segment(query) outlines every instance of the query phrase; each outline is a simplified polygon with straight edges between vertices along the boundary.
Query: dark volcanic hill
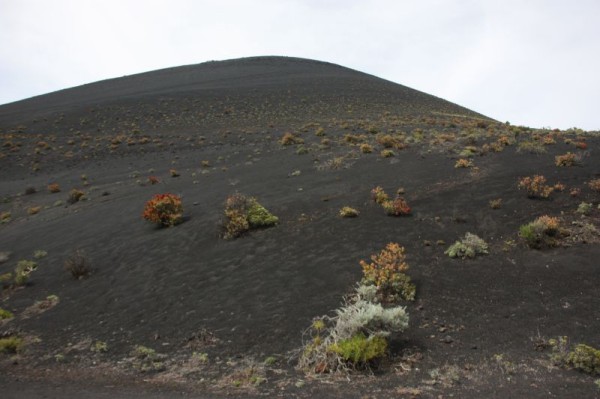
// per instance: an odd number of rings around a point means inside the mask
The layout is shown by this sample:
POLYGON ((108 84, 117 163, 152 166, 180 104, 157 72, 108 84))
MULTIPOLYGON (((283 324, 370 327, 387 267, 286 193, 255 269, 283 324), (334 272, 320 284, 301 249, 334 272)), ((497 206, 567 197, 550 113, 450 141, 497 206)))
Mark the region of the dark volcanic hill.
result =
POLYGON ((567 347, 558 348, 564 361, 551 361, 550 338, 568 336, 571 342, 599 347, 600 223, 600 158, 596 153, 600 143, 597 133, 538 129, 502 124, 441 99, 378 78, 332 64, 292 58, 260 57, 174 68, 94 83, 0 106, 0 309, 0 349, 0 391, 3 398, 74 397, 172 397, 182 391, 190 397, 443 397, 597 397, 596 379, 565 362, 567 347), (404 246, 408 273, 417 287, 415 301, 400 301, 410 318, 407 330, 390 335, 386 355, 368 366, 374 371, 354 370, 347 375, 306 373, 295 368, 313 318, 334 314, 364 276, 359 262, 382 250, 389 242, 404 246), (277 226, 250 231, 235 239, 223 239, 226 199, 237 192, 252 197, 279 218, 277 226), (143 207, 155 194, 176 193, 183 202, 183 223, 162 229, 142 218, 143 207), (445 251, 469 232, 487 242, 487 252, 472 259, 451 259, 445 251), (92 274, 76 280, 64 268, 76 250, 83 250, 92 274), (384 208, 372 200, 371 190, 380 185, 409 215, 389 217, 398 207, 384 208), (26 284, 18 284, 13 277, 23 260, 37 263, 26 284), (547 179, 531 192, 518 188, 519 181, 536 174, 547 179), (527 242, 519 228, 539 218, 554 227, 542 231, 539 222, 527 242), (343 206, 359 211, 354 219, 339 216, 343 206))
POLYGON ((97 108, 120 106, 158 105, 165 99, 184 101, 187 106, 204 108, 197 101, 210 101, 213 107, 222 103, 226 109, 247 101, 260 101, 266 106, 276 109, 290 108, 289 101, 301 100, 302 104, 296 105, 297 111, 305 113, 302 118, 339 115, 340 110, 345 111, 345 107, 359 107, 353 112, 360 112, 360 106, 407 115, 426 115, 432 113, 445 113, 475 115, 472 111, 416 90, 334 64, 304 59, 283 57, 254 57, 171 68, 97 82, 44 95, 0 106, 0 125, 46 117, 55 113, 70 113, 97 108))

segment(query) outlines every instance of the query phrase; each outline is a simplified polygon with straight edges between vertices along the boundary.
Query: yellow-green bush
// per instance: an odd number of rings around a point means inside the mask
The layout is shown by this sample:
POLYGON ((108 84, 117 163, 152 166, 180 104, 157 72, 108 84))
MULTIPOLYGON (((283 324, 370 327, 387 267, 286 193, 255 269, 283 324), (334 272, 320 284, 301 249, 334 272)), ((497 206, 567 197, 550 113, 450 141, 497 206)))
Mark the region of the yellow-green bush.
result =
POLYGON ((257 201, 256 198, 248 197, 237 193, 228 197, 225 203, 225 217, 223 237, 226 239, 232 239, 240 236, 244 233, 251 229, 256 228, 270 227, 278 223, 278 218, 272 214, 257 201))
POLYGON ((15 336, 10 336, 5 338, 0 338, 0 353, 17 353, 22 348, 23 344, 23 339, 19 337, 15 336))
POLYGON ((330 346, 330 350, 338 354, 343 359, 355 365, 365 364, 375 359, 380 358, 385 354, 387 347, 387 342, 385 338, 377 336, 367 338, 364 334, 360 333, 349 339, 342 340, 330 346))
POLYGON ((4 309, 0 308, 0 320, 10 319, 14 317, 13 313, 4 309))
POLYGON ((594 375, 600 375, 600 350, 594 348, 588 345, 582 344, 578 344, 573 351, 569 352, 566 358, 566 363, 575 368, 586 373, 594 375))

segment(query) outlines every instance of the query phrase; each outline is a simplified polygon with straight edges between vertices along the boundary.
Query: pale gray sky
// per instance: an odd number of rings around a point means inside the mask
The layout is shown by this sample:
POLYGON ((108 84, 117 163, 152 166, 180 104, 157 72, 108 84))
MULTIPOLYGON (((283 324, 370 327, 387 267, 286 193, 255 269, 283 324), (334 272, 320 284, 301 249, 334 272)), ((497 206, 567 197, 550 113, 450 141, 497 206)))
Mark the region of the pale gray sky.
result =
POLYGON ((331 62, 369 73, 441 97, 502 121, 537 127, 600 129, 600 0, 368 0, 230 0, 214 1, 188 0, 0 0, 0 104, 94 81, 167 67, 248 56, 279 55, 303 57, 331 62))

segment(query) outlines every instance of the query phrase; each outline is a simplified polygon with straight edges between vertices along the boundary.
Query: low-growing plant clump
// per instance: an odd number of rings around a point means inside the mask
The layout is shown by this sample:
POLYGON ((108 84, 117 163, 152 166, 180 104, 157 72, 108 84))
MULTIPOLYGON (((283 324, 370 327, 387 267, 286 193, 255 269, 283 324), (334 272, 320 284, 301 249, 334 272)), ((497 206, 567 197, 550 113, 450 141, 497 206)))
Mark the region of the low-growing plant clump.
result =
POLYGON ((5 320, 10 319, 14 317, 14 314, 11 312, 7 310, 0 308, 0 320, 5 320))
POLYGON ((600 375, 600 350, 589 345, 581 343, 577 344, 574 349, 571 350, 568 337, 562 336, 555 339, 551 339, 547 341, 552 350, 551 358, 555 364, 564 367, 571 367, 585 373, 592 375, 600 375))
POLYGON ((339 213, 341 217, 346 218, 353 218, 358 216, 359 215, 359 211, 354 208, 347 206, 345 206, 340 209, 339 213))
POLYGON ((81 279, 90 275, 92 271, 91 265, 89 260, 83 250, 76 250, 65 260, 64 265, 64 269, 71 274, 74 279, 81 279))
POLYGON ((415 287, 404 273, 409 268, 404 259, 404 248, 394 243, 390 243, 379 253, 371 257, 372 263, 360 261, 364 276, 362 281, 351 296, 346 299, 344 306, 336 310, 335 316, 331 317, 326 316, 315 319, 307 332, 311 337, 305 344, 299 358, 298 368, 308 372, 324 373, 357 369, 368 369, 387 354, 388 338, 392 333, 404 331, 408 326, 409 319, 404 307, 393 305, 399 299, 414 300, 415 287))
POLYGON ((383 149, 380 154, 383 158, 387 158, 394 157, 395 155, 395 154, 392 150, 388 149, 383 149))
POLYGON ((545 215, 539 217, 532 222, 521 226, 519 230, 519 235, 530 248, 539 249, 546 247, 553 247, 558 245, 558 241, 560 234, 559 230, 560 226, 560 222, 558 218, 545 215))
POLYGON ((82 191, 77 189, 72 189, 69 193, 69 195, 66 201, 70 204, 74 204, 82 199, 82 197, 86 194, 82 191))
POLYGON ((225 203, 225 217, 223 237, 226 239, 232 239, 240 236, 244 233, 252 229, 269 227, 277 224, 279 219, 262 206, 255 198, 237 193, 228 197, 225 203))
POLYGON ((60 187, 58 183, 52 183, 47 186, 49 193, 57 193, 61 191, 60 187))
POLYGON ((411 209, 406 200, 405 200, 399 192, 394 200, 390 200, 388 194, 384 191, 382 187, 378 186, 371 190, 371 197, 373 201, 382 206, 386 214, 392 216, 399 216, 410 215, 411 209))
POLYGON ((462 240, 457 241, 448 248, 444 253, 452 258, 474 258, 478 255, 483 255, 488 254, 488 244, 481 238, 474 234, 467 232, 462 240))
POLYGON ((489 201, 489 205, 491 209, 500 209, 502 205, 502 199, 500 198, 492 200, 489 201))
POLYGON ((142 216, 145 219, 162 227, 167 227, 179 224, 183 218, 183 208, 181 198, 173 194, 167 193, 165 194, 157 194, 145 204, 144 210, 142 216))
POLYGON ((561 167, 569 167, 578 164, 579 160, 577 155, 573 153, 569 152, 567 152, 567 153, 563 155, 559 155, 555 157, 555 165, 561 167))
POLYGON ((457 160, 454 166, 456 168, 469 168, 473 167, 473 161, 468 159, 462 158, 457 160))
POLYGON ((554 191, 554 187, 546 185, 546 178, 542 175, 536 175, 532 176, 528 176, 520 179, 518 185, 519 189, 523 189, 526 190, 527 196, 530 198, 548 198, 553 191, 554 191))
POLYGON ((576 212, 583 215, 588 215, 592 212, 593 208, 593 206, 591 203, 581 202, 578 206, 576 212))
POLYGON ((27 260, 20 260, 17 264, 14 275, 14 284, 17 286, 22 286, 26 285, 32 272, 36 270, 38 266, 36 262, 27 260))
POLYGON ((378 186, 371 190, 371 196, 372 200, 376 202, 377 204, 381 205, 385 202, 389 200, 389 196, 387 195, 382 187, 378 186))
POLYGON ((373 147, 369 144, 368 143, 364 143, 360 145, 360 151, 365 154, 374 152, 373 151, 373 147))
POLYGON ((594 179, 590 181, 589 180, 588 185, 592 190, 600 193, 600 179, 594 179))
POLYGON ((392 216, 399 216, 410 215, 411 209, 408 204, 406 200, 401 196, 397 196, 394 200, 390 200, 383 202, 382 206, 386 214, 392 216))
POLYGON ((281 138, 279 143, 285 146, 296 144, 303 144, 304 140, 296 135, 290 132, 286 132, 281 138))
POLYGON ((17 336, 7 336, 9 337, 0 338, 0 353, 10 354, 14 354, 20 351, 23 345, 23 339, 17 336))
POLYGON ((166 368, 164 362, 166 355, 157 353, 156 350, 140 345, 134 347, 134 349, 131 354, 132 355, 131 364, 133 368, 143 373, 148 372, 157 372, 164 371, 166 368))
POLYGON ((415 297, 416 288, 409 276, 405 274, 409 267, 405 260, 405 249, 396 243, 388 243, 385 248, 378 253, 371 256, 371 263, 361 260, 360 264, 363 271, 363 278, 361 284, 375 287, 377 295, 379 301, 386 303, 395 302, 400 299, 412 301, 415 297))
POLYGON ((408 326, 409 319, 404 307, 397 306, 385 309, 381 304, 372 302, 363 298, 359 294, 355 294, 344 306, 336 310, 335 316, 331 317, 325 316, 314 320, 312 325, 307 332, 310 337, 306 343, 299 358, 298 367, 306 372, 319 373, 326 373, 359 369, 365 369, 371 367, 375 361, 385 356, 387 349, 387 339, 392 333, 404 331, 408 326))

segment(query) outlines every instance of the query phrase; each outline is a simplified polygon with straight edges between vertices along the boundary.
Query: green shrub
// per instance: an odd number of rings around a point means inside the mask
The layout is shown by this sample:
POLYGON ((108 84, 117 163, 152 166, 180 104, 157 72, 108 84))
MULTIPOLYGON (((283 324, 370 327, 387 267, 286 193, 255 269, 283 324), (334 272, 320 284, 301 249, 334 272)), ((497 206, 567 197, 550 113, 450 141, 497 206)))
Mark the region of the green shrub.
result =
POLYGON ((473 258, 480 254, 488 254, 488 244, 482 239, 475 235, 471 233, 467 232, 462 240, 456 242, 448 248, 445 252, 449 257, 454 258, 473 258))
POLYGON ((344 360, 356 365, 360 365, 381 357, 385 354, 387 347, 387 342, 385 338, 377 336, 367 338, 364 334, 360 333, 353 336, 352 338, 343 340, 330 346, 330 350, 338 354, 344 360))
POLYGON ((255 198, 249 197, 237 193, 228 197, 225 203, 225 209, 224 213, 226 219, 223 224, 223 237, 226 239, 232 239, 240 236, 244 233, 251 229, 268 227, 276 225, 279 219, 262 206, 255 198))
POLYGON ((13 313, 4 309, 0 308, 0 320, 10 319, 14 317, 13 313))
POLYGON ((600 350, 584 344, 577 344, 574 351, 569 352, 566 358, 566 363, 571 366, 586 373, 594 375, 600 375, 600 350))
POLYGON ((521 226, 519 230, 519 235, 530 248, 539 249, 545 246, 550 247, 556 246, 559 233, 560 222, 557 218, 544 215, 539 217, 532 222, 521 226))
POLYGON ((141 345, 139 345, 134 347, 134 350, 132 352, 133 359, 132 364, 134 368, 142 372, 155 372, 164 371, 166 368, 164 364, 164 359, 166 359, 166 356, 162 354, 158 354, 155 350, 141 345))
POLYGON ((600 375, 600 350, 585 344, 577 344, 574 350, 569 350, 569 341, 567 336, 561 336, 556 339, 551 339, 547 341, 552 350, 551 358, 555 364, 563 366, 568 366, 592 375, 600 375))
POLYGON ((371 196, 372 200, 376 202, 378 204, 382 205, 384 202, 389 200, 389 196, 387 194, 381 186, 378 186, 371 190, 371 196))
POLYGON ((8 336, 10 337, 0 338, 0 353, 15 353, 19 352, 23 345, 23 339, 16 336, 8 336))
POLYGON ((90 348, 91 351, 97 353, 104 353, 108 352, 108 346, 106 342, 102 341, 95 341, 93 345, 90 348))
POLYGON ((581 202, 578 206, 577 210, 576 212, 581 214, 584 215, 589 215, 591 212, 593 208, 593 206, 591 203, 581 202))
POLYGON ((279 219, 271 213, 265 208, 260 204, 259 204, 255 198, 248 198, 248 207, 247 216, 250 228, 254 228, 267 227, 272 226, 278 223, 279 219))
POLYGON ((15 271, 14 281, 17 286, 23 286, 28 282, 30 274, 37 269, 37 263, 33 261, 25 260, 20 260, 17 264, 15 271))
POLYGON ((366 300, 365 292, 371 291, 371 300, 376 295, 371 287, 359 287, 359 293, 345 305, 337 310, 335 317, 323 317, 315 320, 310 330, 312 338, 304 347, 299 360, 299 368, 319 373, 338 371, 347 369, 348 364, 355 367, 368 367, 367 362, 373 358, 384 356, 387 345, 387 338, 391 333, 404 331, 408 326, 409 319, 404 307, 383 308, 381 304, 366 300))

